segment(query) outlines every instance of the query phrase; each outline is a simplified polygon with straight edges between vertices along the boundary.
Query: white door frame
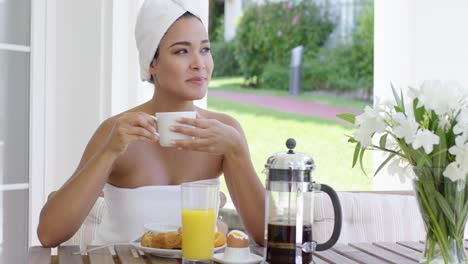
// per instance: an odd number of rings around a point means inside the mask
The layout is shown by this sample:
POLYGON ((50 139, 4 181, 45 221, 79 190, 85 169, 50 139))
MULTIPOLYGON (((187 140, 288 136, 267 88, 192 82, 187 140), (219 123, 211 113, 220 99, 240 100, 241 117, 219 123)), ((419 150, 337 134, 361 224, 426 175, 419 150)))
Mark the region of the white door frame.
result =
POLYGON ((45 132, 46 116, 46 38, 47 35, 46 24, 47 5, 46 0, 35 0, 31 2, 31 34, 30 73, 30 105, 29 154, 29 231, 29 246, 39 244, 36 232, 39 220, 40 211, 45 201, 45 190, 44 186, 45 180, 45 164, 46 136, 45 132))

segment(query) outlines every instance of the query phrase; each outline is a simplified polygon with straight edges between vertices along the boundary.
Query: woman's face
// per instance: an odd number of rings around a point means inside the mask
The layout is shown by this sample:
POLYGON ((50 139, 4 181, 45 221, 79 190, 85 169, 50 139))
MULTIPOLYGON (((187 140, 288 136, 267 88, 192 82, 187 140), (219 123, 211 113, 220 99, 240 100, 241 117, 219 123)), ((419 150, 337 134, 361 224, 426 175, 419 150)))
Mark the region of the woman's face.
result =
POLYGON ((210 51, 210 45, 206 31, 202 23, 198 18, 189 16, 177 20, 169 29, 160 42, 158 53, 158 57, 153 60, 150 67, 150 71, 159 93, 168 93, 172 96, 178 97, 182 100, 194 100, 203 98, 206 93, 208 84, 211 78, 213 67, 213 60, 210 51))

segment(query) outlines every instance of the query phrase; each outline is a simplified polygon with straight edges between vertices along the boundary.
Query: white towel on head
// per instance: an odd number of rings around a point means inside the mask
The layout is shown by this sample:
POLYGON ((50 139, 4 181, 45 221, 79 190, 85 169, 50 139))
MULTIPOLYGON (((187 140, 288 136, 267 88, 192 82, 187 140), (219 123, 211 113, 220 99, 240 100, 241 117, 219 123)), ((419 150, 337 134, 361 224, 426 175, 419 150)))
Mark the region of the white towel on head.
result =
POLYGON ((145 1, 140 9, 136 23, 135 32, 136 43, 139 52, 139 56, 141 79, 144 81, 150 81, 151 77, 149 70, 150 64, 162 38, 172 24, 185 13, 188 12, 198 17, 202 22, 206 29, 208 25, 207 21, 208 17, 208 5, 206 0, 145 0, 145 1))

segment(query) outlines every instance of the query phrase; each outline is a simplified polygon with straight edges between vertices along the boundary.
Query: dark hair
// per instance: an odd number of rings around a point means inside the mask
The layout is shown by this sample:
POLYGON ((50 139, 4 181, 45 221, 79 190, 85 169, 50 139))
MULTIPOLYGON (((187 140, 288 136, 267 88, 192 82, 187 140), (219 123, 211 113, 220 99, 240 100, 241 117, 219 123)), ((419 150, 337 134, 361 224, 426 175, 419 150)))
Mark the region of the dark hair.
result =
MULTIPOLYGON (((194 17, 200 20, 201 22, 200 18, 199 18, 193 14, 189 12, 185 12, 185 13, 174 21, 174 23, 179 20, 183 18, 192 17, 194 17)), ((158 58, 159 54, 159 44, 153 57, 153 60, 158 58)), ((154 83, 152 74, 150 77, 150 81, 154 83)), ((166 32, 161 39, 164 38, 164 37, 167 32, 166 30, 166 32)))

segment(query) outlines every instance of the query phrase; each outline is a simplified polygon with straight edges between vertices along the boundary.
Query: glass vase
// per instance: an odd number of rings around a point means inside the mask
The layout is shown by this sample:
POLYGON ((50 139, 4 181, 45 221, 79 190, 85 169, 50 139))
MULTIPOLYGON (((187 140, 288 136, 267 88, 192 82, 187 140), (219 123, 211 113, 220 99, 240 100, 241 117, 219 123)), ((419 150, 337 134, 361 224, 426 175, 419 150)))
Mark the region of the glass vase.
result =
POLYGON ((425 249, 419 263, 436 264, 440 263, 451 264, 468 263, 463 244, 465 227, 468 211, 468 189, 466 185, 466 179, 462 180, 458 180, 454 182, 442 175, 445 168, 430 168, 426 167, 418 168, 414 167, 416 178, 413 183, 421 215, 425 226, 426 232, 425 249))

